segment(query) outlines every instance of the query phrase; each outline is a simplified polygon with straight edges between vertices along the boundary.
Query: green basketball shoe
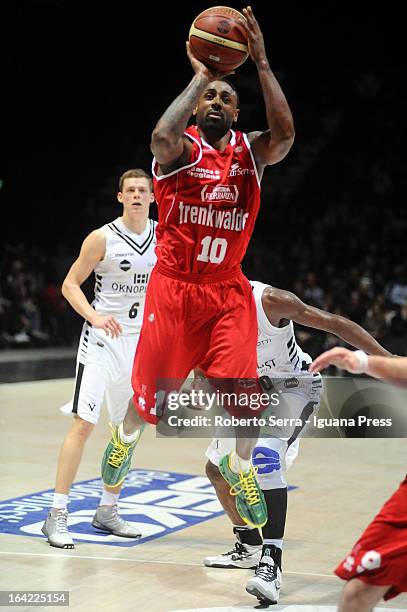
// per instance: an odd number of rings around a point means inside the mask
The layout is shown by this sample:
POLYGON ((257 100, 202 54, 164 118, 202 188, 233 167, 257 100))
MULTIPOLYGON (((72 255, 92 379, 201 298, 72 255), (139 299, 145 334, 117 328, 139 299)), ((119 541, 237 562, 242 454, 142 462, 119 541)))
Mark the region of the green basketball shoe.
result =
POLYGON ((268 517, 267 512, 267 508, 263 493, 259 486, 256 477, 256 470, 251 466, 248 472, 238 474, 232 471, 230 467, 230 455, 225 455, 221 460, 219 464, 219 470, 223 477, 231 487, 230 494, 236 497, 236 509, 244 522, 253 528, 261 528, 266 524, 268 517))
POLYGON ((117 427, 109 424, 112 431, 112 437, 106 448, 103 456, 101 470, 103 482, 108 486, 114 487, 122 483, 130 469, 132 456, 134 450, 145 427, 141 428, 135 441, 127 444, 122 441, 117 427))

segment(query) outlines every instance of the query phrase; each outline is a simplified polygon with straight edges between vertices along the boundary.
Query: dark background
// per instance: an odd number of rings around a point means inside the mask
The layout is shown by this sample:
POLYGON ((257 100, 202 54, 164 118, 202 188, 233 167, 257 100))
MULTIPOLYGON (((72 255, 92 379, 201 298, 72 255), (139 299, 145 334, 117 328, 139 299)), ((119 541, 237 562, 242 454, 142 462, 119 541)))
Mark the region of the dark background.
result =
MULTIPOLYGON (((198 13, 211 5, 205 2, 160 4, 72 2, 64 0, 2 2, 2 157, 0 197, 4 224, 1 273, 0 345, 16 345, 15 336, 28 334, 28 343, 75 344, 78 322, 60 298, 57 290, 85 235, 120 213, 115 200, 118 176, 129 167, 150 168, 149 138, 155 121, 193 76, 184 49, 190 23, 198 13)), ((266 170, 263 185, 262 209, 243 269, 251 277, 294 291, 307 301, 358 320, 394 352, 406 353, 407 283, 405 266, 407 218, 404 205, 406 189, 404 144, 406 123, 403 96, 405 73, 399 29, 404 21, 391 5, 373 7, 367 3, 276 3, 261 1, 252 5, 264 33, 269 59, 292 107, 297 135, 293 149, 283 162, 266 170)), ((255 67, 250 58, 234 77, 241 99, 240 129, 247 131, 267 128, 255 67)), ((313 353, 332 340, 303 331, 300 338, 313 353)), ((228 5, 241 9, 243 4, 229 1, 228 5)))

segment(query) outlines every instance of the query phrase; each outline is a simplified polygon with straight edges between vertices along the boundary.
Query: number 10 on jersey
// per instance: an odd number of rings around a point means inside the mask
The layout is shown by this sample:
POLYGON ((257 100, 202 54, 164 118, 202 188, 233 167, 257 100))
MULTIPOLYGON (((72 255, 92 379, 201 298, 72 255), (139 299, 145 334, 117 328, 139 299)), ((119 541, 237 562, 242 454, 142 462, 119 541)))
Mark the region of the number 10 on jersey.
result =
POLYGON ((197 257, 197 261, 208 262, 215 264, 221 263, 224 259, 226 254, 227 246, 227 240, 224 238, 212 238, 212 236, 205 236, 201 241, 202 248, 201 251, 197 257))

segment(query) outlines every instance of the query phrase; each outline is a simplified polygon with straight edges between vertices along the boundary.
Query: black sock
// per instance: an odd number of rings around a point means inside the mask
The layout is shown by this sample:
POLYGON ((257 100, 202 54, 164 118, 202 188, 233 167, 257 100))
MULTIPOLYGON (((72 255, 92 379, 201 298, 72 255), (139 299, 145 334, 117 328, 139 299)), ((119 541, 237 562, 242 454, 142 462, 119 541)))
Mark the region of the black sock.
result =
POLYGON ((247 528, 235 526, 233 529, 233 532, 236 536, 240 543, 249 545, 254 546, 258 546, 262 545, 262 538, 257 528, 247 529, 247 528))
POLYGON ((268 519, 267 523, 262 529, 262 535, 264 540, 271 539, 282 539, 284 535, 287 509, 287 488, 277 488, 279 489, 263 490, 267 507, 268 519))
POLYGON ((281 572, 282 566, 282 551, 279 547, 269 544, 264 544, 263 547, 262 552, 262 557, 264 556, 263 555, 267 555, 271 556, 275 563, 280 569, 281 572))

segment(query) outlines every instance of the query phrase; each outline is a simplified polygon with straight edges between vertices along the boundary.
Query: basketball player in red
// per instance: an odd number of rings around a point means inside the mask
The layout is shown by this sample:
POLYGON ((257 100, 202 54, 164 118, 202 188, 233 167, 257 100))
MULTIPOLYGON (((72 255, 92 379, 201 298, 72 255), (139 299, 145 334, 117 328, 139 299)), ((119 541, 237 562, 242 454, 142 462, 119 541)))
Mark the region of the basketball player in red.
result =
MULTIPOLYGON (((262 33, 251 8, 243 9, 251 57, 256 65, 265 105, 268 129, 244 134, 233 129, 239 115, 238 95, 234 86, 196 59, 187 42, 187 54, 194 72, 191 82, 162 115, 152 134, 153 168, 155 195, 159 210, 157 264, 152 274, 147 295, 143 326, 133 368, 134 408, 129 409, 123 424, 124 437, 114 436, 106 450, 101 472, 105 483, 111 485, 124 478, 129 468, 133 442, 142 420, 155 424, 158 418, 160 394, 156 384, 159 379, 185 379, 193 368, 199 367, 209 379, 257 379, 256 343, 257 339, 256 310, 250 285, 239 267, 253 231, 260 203, 260 181, 265 167, 280 161, 286 156, 294 140, 293 119, 286 99, 269 65, 262 33), (192 114, 196 118, 196 126, 186 127, 192 114)), ((219 468, 232 487, 238 510, 248 524, 259 526, 267 520, 265 503, 249 462, 254 440, 239 441, 238 452, 225 457, 219 468)))
MULTIPOLYGON (((370 612, 382 597, 387 601, 402 592, 407 592, 407 476, 392 497, 387 501, 356 543, 351 552, 335 570, 336 575, 348 582, 343 591, 338 612, 370 612)), ((356 374, 364 373, 400 386, 407 387, 407 358, 369 356, 362 351, 352 351, 342 348, 335 348, 320 355, 310 367, 310 371, 316 372, 332 364, 356 374)))

